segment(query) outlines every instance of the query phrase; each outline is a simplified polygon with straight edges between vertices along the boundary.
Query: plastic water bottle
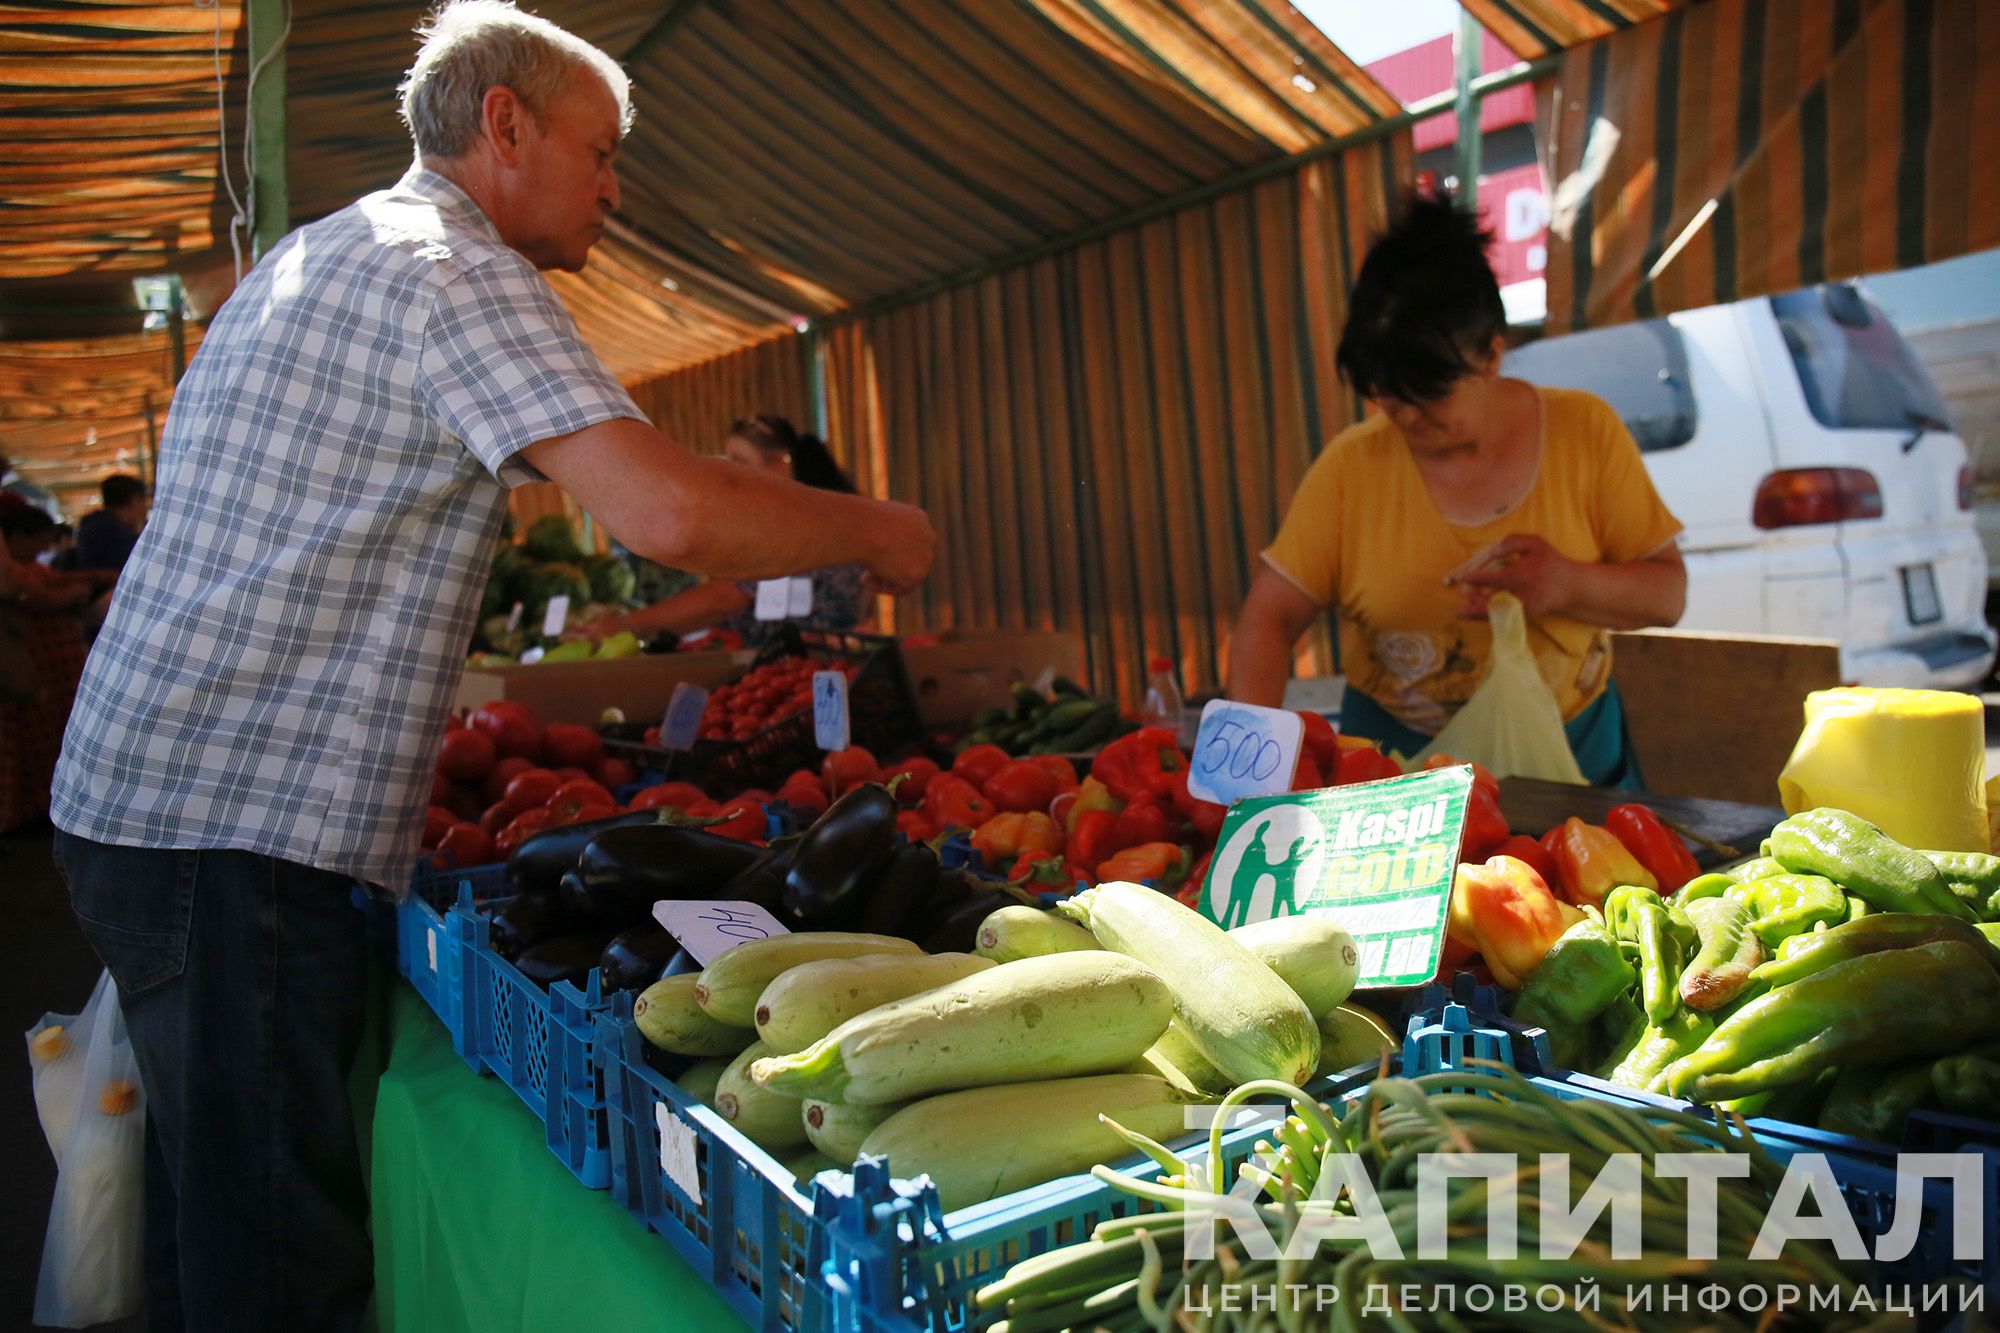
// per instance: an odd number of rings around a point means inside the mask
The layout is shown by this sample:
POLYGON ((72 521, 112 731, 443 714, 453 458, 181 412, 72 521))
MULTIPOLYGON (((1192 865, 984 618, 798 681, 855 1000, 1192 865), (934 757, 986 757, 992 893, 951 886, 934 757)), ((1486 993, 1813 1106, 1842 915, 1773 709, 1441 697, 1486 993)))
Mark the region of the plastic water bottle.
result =
POLYGON ((1144 703, 1143 714, 1148 725, 1167 728, 1179 736, 1184 728, 1185 714, 1183 698, 1174 676, 1172 662, 1164 656, 1153 656, 1149 662, 1149 681, 1144 703))

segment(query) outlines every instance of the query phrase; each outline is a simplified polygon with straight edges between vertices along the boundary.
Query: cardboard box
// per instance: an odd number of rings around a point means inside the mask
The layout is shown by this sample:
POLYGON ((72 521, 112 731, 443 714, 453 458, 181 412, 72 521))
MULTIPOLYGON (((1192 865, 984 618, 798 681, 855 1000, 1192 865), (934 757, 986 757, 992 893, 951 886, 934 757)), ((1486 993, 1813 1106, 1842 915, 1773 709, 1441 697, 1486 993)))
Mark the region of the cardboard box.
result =
POLYGON ((746 651, 651 655, 601 661, 564 662, 466 670, 458 692, 457 705, 464 709, 504 698, 527 704, 543 722, 563 722, 597 726, 606 708, 620 708, 630 722, 658 723, 677 684, 686 681, 711 688, 733 679, 749 669, 755 654, 746 651))
POLYGON ((942 635, 936 643, 902 644, 902 654, 924 725, 933 728, 962 728, 979 710, 1011 703, 1009 688, 1014 682, 1034 682, 1047 671, 1083 684, 1084 654, 1082 635, 1069 631, 1038 632, 970 631, 942 635))

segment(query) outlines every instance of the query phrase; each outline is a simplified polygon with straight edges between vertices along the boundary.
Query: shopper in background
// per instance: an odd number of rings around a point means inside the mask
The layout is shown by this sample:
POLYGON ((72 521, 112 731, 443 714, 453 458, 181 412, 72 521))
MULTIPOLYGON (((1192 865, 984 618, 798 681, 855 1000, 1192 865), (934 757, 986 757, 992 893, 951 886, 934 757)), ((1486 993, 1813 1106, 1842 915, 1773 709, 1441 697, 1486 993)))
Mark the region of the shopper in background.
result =
POLYGON ((84 934, 113 973, 148 1096, 149 1327, 343 1329, 360 1323, 373 1278, 364 1192, 345 1085, 360 1031, 364 970, 362 925, 348 898, 354 881, 405 884, 416 861, 433 767, 512 485, 551 479, 640 554, 714 577, 763 579, 854 561, 880 591, 904 593, 928 573, 936 536, 917 508, 827 493, 691 452, 661 435, 587 346, 541 269, 581 270, 620 199, 614 164, 630 115, 629 80, 601 50, 500 0, 462 0, 435 13, 400 93, 417 160, 397 184, 294 232, 263 257, 213 319, 174 400, 162 438, 155 503, 83 676, 55 785, 56 848, 84 934))
POLYGON ((26 479, 6 456, 0 454, 0 493, 11 493, 44 512, 53 520, 60 521, 62 514, 53 496, 44 488, 26 479))
POLYGON ((1342 375, 1379 411, 1334 439, 1309 469, 1246 597, 1230 650, 1229 695, 1237 700, 1279 705, 1298 638, 1322 613, 1337 613, 1345 690, 1340 728, 1408 756, 1421 750, 1477 688, 1490 650, 1485 599, 1502 589, 1519 596, 1528 618, 1530 645, 1562 711, 1579 765, 1592 783, 1615 786, 1635 778, 1611 667, 1608 630, 1674 624, 1685 608, 1686 572, 1674 540, 1681 528, 1652 487, 1635 442, 1609 405, 1585 392, 1541 388, 1501 375, 1506 318, 1478 222, 1443 197, 1418 197, 1370 249, 1357 279, 1337 356, 1342 375))
MULTIPOLYGON (((575 633, 595 640, 626 630, 646 640, 664 631, 684 636, 703 627, 729 631, 752 643, 761 638, 773 621, 760 621, 754 615, 757 584, 753 581, 713 579, 634 611, 602 615, 572 627, 575 633)), ((763 414, 733 422, 723 455, 734 462, 826 491, 851 494, 856 490, 823 441, 811 434, 799 432, 786 417, 763 414)), ((849 563, 813 570, 811 611, 797 618, 834 629, 851 629, 866 619, 867 605, 861 567, 849 563)))
POLYGON ((101 506, 79 519, 76 536, 77 568, 117 571, 123 568, 146 523, 151 504, 145 485, 138 477, 128 474, 112 474, 100 483, 101 506))
POLYGON ((25 657, 25 673, 34 683, 35 694, 22 702, 0 703, 0 832, 9 832, 48 815, 51 783, 64 729, 87 653, 79 611, 85 610, 111 581, 101 572, 67 573, 51 569, 40 561, 54 541, 57 524, 43 511, 17 499, 0 507, 0 540, 4 540, 9 635, 5 650, 25 657))

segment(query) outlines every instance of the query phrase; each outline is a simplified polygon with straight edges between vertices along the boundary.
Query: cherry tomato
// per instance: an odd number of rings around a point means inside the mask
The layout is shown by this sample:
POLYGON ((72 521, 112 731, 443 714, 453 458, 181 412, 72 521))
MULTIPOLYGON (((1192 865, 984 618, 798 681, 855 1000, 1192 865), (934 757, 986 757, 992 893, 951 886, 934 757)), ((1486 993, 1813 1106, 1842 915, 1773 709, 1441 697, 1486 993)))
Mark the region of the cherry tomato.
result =
POLYGON ((424 833, 421 845, 423 849, 428 850, 436 847, 446 831, 459 821, 451 810, 432 804, 427 810, 424 833))
POLYGON ((499 700, 480 705, 471 715, 471 728, 483 732, 493 740, 500 754, 538 759, 542 741, 542 729, 532 710, 518 701, 499 700))
POLYGON ((542 745, 550 765, 560 767, 571 766, 587 770, 593 768, 604 756, 602 740, 596 732, 589 727, 566 723, 551 723, 543 730, 542 745))
POLYGON ((530 767, 518 773, 507 785, 503 793, 502 804, 518 813, 545 804, 554 797, 563 784, 555 773, 545 768, 530 767))
POLYGON ((493 839, 478 823, 458 822, 450 826, 438 844, 438 852, 454 869, 487 864, 495 859, 493 839))
POLYGON ((498 754, 491 736, 469 728, 446 733, 442 743, 437 767, 439 772, 458 782, 478 782, 487 776, 497 762, 498 754))

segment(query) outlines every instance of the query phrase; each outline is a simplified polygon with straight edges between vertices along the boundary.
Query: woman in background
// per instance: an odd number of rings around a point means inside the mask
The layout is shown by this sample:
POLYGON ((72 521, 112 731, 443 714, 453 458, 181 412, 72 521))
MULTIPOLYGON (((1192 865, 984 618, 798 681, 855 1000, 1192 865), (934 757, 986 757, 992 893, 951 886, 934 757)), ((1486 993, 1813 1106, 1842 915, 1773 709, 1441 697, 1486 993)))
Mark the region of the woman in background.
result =
POLYGON ((0 560, 6 563, 6 578, 0 582, 13 614, 10 618, 20 633, 38 693, 26 702, 0 703, 0 832, 11 831, 46 816, 50 798, 50 785, 67 720, 87 654, 82 616, 117 576, 107 571, 62 572, 48 568, 39 558, 53 546, 58 525, 42 510, 17 500, 0 506, 0 560))

